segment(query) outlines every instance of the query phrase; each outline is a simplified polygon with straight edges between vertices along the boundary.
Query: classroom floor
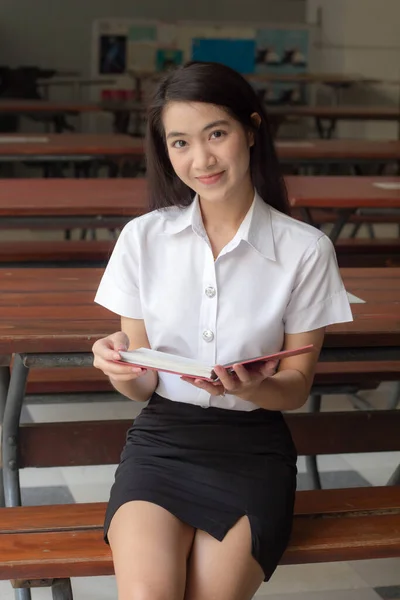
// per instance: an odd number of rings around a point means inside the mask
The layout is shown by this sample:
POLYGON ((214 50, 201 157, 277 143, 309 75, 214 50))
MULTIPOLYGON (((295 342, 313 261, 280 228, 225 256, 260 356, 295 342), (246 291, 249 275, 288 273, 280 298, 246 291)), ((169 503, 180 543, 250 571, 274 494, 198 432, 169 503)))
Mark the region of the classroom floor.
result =
MULTIPOLYGON (((256 596, 257 600, 367 600, 400 600, 400 559, 389 559, 279 567, 270 582, 263 584, 256 596)), ((38 504, 107 501, 116 466, 36 469, 27 469, 21 472, 23 504, 38 504)), ((400 452, 357 455, 341 455, 320 457, 319 464, 324 487, 335 488, 343 487, 384 485, 400 461, 400 452)), ((134 418, 142 406, 126 400, 113 398, 107 395, 100 402, 97 396, 91 401, 51 403, 28 399, 22 417, 24 422, 130 418, 134 418)), ((81 578, 73 580, 74 600, 116 600, 117 596, 114 577, 109 577, 95 578, 81 578)), ((386 408, 387 400, 393 389, 393 384, 384 383, 377 390, 362 393, 363 398, 367 399, 375 408, 386 408)), ((354 410, 349 397, 332 395, 324 397, 322 410, 354 410)), ((298 463, 298 489, 305 489, 309 487, 303 459, 301 456, 298 463)), ((0 582, 0 600, 14 600, 14 593, 9 582, 0 582)), ((33 590, 32 600, 51 600, 51 594, 48 588, 33 590)))

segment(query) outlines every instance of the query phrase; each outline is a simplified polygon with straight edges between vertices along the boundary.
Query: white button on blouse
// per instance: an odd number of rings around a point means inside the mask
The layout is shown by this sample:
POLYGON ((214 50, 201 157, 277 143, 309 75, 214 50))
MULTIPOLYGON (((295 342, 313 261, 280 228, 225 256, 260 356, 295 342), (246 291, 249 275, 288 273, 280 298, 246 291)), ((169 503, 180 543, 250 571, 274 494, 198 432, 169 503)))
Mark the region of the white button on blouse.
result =
MULTIPOLYGON (((234 237, 222 250, 215 261, 202 221, 198 198, 186 209, 173 207, 152 212, 130 221, 121 233, 97 291, 95 301, 117 314, 134 319, 144 319, 149 342, 153 349, 195 359, 211 366, 278 351, 282 348, 285 333, 305 332, 335 323, 352 321, 352 313, 340 275, 333 246, 328 237, 316 228, 287 216, 269 206, 256 194, 252 205, 234 237)), ((158 394, 172 400, 229 409, 250 411, 259 407, 233 395, 213 396, 183 381, 177 375, 159 372, 158 394)))

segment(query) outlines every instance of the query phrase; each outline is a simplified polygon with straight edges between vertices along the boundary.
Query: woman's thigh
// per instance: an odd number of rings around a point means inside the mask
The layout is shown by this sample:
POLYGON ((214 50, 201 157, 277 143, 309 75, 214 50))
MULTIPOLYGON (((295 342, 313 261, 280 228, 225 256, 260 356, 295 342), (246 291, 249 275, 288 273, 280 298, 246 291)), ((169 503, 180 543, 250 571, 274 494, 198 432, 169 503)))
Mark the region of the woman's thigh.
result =
POLYGON ((108 537, 112 552, 117 583, 119 600, 178 600, 183 598, 186 581, 186 565, 195 532, 193 528, 183 523, 169 512, 157 505, 142 501, 133 501, 122 505, 114 515, 109 528, 108 537))
POLYGON ((264 579, 264 574, 260 566, 251 553, 251 532, 249 520, 245 515, 232 528, 221 542, 201 530, 197 530, 195 536, 189 560, 185 596, 185 600, 250 600, 254 595, 264 579))

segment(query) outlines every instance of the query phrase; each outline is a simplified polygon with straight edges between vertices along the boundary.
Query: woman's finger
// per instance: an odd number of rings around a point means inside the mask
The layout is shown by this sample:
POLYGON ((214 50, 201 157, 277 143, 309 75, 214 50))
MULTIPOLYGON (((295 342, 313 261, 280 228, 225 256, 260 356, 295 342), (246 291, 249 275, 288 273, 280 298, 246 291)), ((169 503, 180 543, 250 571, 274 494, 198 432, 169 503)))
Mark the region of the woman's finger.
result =
POLYGON ((278 361, 267 361, 266 363, 262 364, 260 371, 264 378, 267 377, 271 376, 276 373, 276 369, 278 365, 278 361))
POLYGON ((202 389, 214 396, 220 395, 224 393, 224 386, 221 384, 216 385, 213 383, 203 380, 184 377, 181 377, 182 380, 200 389, 202 389))
POLYGON ((232 390, 236 388, 237 386, 237 381, 235 381, 235 377, 230 374, 229 373, 224 367, 220 366, 216 366, 213 371, 218 375, 219 379, 225 390, 232 390))
POLYGON ((251 374, 245 367, 244 365, 238 364, 234 364, 233 369, 241 383, 246 384, 251 383, 252 379, 254 379, 251 374))

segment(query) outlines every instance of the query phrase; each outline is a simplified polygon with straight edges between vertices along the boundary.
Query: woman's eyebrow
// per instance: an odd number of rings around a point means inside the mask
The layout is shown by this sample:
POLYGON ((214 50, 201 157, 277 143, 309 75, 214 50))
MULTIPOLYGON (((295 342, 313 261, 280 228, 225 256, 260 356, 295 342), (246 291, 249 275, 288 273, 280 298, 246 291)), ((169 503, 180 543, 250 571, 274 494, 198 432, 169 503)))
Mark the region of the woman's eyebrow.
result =
MULTIPOLYGON (((213 128, 217 126, 223 126, 221 125, 228 126, 229 124, 230 123, 226 120, 222 119, 223 120, 218 120, 210 123, 205 126, 202 131, 206 131, 213 128)), ((175 137, 183 137, 188 135, 187 133, 175 131, 171 131, 173 132, 168 133, 167 138, 168 139, 175 137)))

